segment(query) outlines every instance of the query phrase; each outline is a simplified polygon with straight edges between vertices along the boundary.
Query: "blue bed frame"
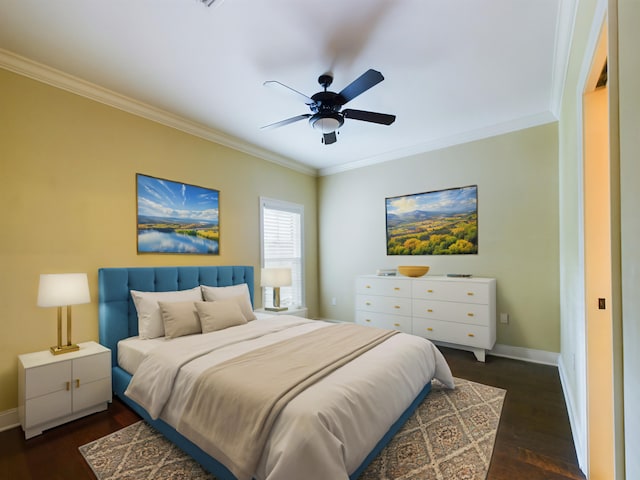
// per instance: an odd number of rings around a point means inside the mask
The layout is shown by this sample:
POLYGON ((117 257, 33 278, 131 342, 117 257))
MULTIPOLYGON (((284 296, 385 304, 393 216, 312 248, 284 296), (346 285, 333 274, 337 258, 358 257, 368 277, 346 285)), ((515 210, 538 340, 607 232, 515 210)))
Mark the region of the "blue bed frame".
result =
MULTIPOLYGON (((113 392, 145 420, 220 480, 236 480, 232 473, 223 465, 191 442, 162 420, 153 420, 143 408, 124 395, 132 376, 117 365, 117 344, 119 340, 139 334, 137 313, 130 294, 130 290, 146 291, 170 291, 190 289, 199 285, 218 286, 228 286, 246 283, 249 288, 252 304, 254 300, 254 274, 252 266, 195 266, 191 267, 159 267, 105 268, 99 269, 99 342, 112 350, 112 370, 113 392)), ((370 463, 393 437, 431 390, 430 382, 423 389, 412 403, 385 435, 357 469, 350 476, 351 480, 357 479, 370 463)))

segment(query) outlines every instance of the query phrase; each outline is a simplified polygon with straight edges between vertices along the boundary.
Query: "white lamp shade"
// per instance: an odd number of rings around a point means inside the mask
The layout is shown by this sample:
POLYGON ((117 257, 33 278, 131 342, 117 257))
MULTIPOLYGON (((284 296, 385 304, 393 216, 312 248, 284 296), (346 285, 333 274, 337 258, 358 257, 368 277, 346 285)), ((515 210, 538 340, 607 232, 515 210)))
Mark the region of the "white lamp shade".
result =
POLYGON ((261 273, 261 286, 272 287, 279 287, 288 286, 292 284, 291 272, 291 268, 262 268, 261 273))
POLYGON ((37 305, 41 307, 47 307, 64 306, 88 303, 91 302, 87 276, 87 273, 71 273, 69 274, 41 274, 39 285, 37 305))

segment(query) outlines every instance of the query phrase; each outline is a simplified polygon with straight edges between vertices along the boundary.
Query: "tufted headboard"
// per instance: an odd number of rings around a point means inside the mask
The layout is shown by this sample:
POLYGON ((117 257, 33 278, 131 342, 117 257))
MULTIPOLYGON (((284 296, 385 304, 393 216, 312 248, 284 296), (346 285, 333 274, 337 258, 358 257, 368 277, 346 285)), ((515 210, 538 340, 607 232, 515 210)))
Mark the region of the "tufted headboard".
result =
POLYGON ((138 334, 138 321, 136 309, 129 290, 162 292, 189 289, 200 285, 215 286, 228 286, 246 283, 249 289, 252 304, 254 304, 254 274, 252 266, 185 266, 181 267, 145 267, 123 268, 99 268, 99 342, 112 350, 112 366, 117 364, 117 344, 119 340, 138 334))

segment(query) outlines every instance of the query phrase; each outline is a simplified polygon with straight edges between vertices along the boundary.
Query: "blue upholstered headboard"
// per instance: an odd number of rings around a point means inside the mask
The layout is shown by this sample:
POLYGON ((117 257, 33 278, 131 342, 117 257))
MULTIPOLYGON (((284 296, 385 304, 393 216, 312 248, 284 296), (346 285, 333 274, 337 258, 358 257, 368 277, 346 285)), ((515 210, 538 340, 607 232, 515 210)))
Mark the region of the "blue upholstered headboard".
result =
POLYGON ((124 268, 99 268, 99 342, 112 350, 112 366, 117 364, 117 344, 120 339, 138 335, 138 322, 136 309, 130 294, 130 290, 147 291, 170 291, 190 289, 199 285, 216 286, 228 286, 247 283, 253 305, 254 298, 254 274, 252 266, 195 266, 191 267, 146 267, 124 268))

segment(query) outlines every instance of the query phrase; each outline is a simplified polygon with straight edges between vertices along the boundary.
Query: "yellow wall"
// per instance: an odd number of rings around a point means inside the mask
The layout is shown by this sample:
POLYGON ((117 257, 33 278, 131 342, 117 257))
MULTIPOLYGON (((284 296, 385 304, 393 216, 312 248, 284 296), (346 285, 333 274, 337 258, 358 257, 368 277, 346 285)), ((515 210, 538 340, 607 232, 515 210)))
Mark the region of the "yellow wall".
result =
MULTIPOLYGON (((316 178, 274 164, 0 69, 0 204, 2 208, 0 243, 0 325, 0 412, 17 407, 17 354, 46 349, 56 343, 56 310, 36 307, 38 281, 40 273, 88 272, 93 303, 74 307, 73 341, 97 340, 97 268, 110 266, 213 265, 244 264, 259 268, 259 197, 264 195, 305 205, 306 300, 311 315, 317 314, 317 231, 316 178), (220 255, 137 255, 136 250, 136 172, 220 190, 220 255)), ((256 293, 260 291, 256 272, 256 293)))

